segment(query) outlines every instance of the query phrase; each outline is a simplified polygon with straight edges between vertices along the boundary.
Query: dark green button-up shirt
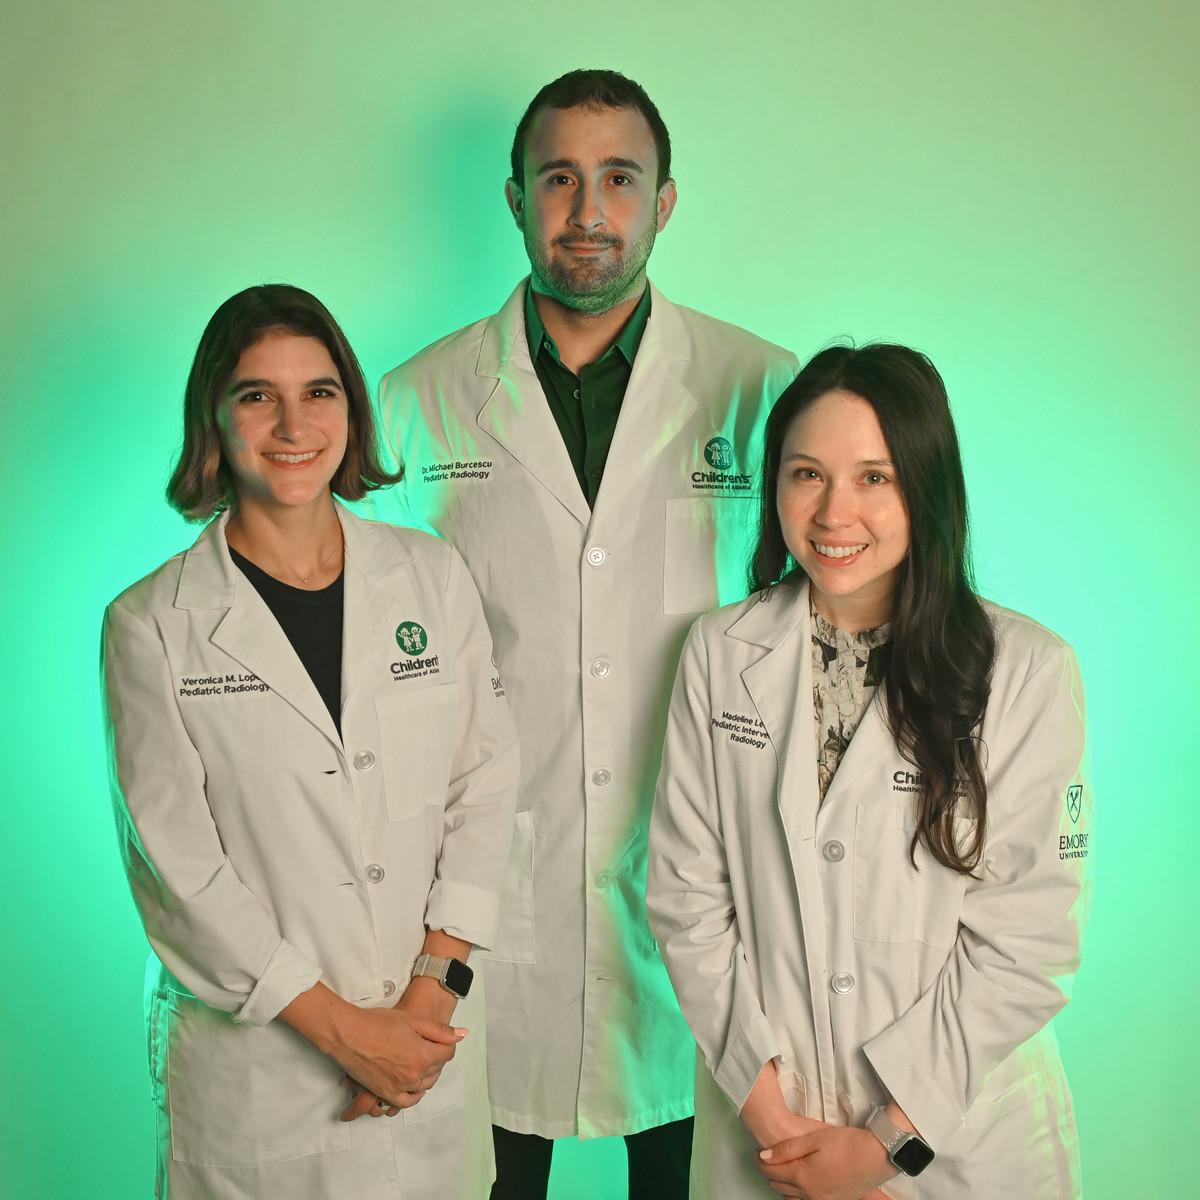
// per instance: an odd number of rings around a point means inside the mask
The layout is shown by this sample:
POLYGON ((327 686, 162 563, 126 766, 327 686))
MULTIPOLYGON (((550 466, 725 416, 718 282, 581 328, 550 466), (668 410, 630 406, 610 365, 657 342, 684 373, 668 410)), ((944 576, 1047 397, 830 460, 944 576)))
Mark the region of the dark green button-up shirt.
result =
POLYGON ((594 507, 621 406, 650 311, 649 286, 613 344, 596 362, 585 365, 578 376, 562 363, 557 346, 538 316, 532 287, 527 287, 525 303, 526 328, 531 358, 549 406, 556 421, 589 507, 594 507))

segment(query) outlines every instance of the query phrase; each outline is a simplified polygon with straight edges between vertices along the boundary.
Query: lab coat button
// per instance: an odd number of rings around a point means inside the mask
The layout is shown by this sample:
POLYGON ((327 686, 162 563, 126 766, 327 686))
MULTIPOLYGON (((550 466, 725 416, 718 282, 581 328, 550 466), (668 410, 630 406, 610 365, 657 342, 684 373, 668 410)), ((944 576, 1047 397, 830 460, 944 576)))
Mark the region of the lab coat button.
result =
POLYGON ((594 546, 589 548, 586 555, 588 563, 594 566, 599 566, 603 564, 607 556, 606 550, 598 546, 594 546))
POLYGON ((611 781, 611 774, 606 768, 599 768, 594 770, 591 777, 594 785, 599 786, 605 786, 611 781))
POLYGON ((365 870, 365 876, 370 883, 377 883, 383 880, 385 876, 385 871, 383 867, 376 863, 372 863, 367 866, 365 870))
POLYGON ((831 862, 838 862, 842 861, 845 855, 845 850, 843 845, 840 841, 832 840, 825 844, 822 851, 825 859, 831 862))
POLYGON ((388 979, 383 981, 383 993, 385 997, 389 997, 393 995, 396 989, 396 985, 392 980, 388 979))
POLYGON ((364 749, 355 753, 352 761, 356 769, 363 771, 371 769, 375 762, 375 755, 369 750, 364 749))
POLYGON ((598 678, 603 678, 609 675, 612 666, 608 660, 601 658, 592 663, 591 668, 591 673, 598 678))
POLYGON ((603 890, 609 887, 613 882, 613 875, 606 871, 601 871, 594 876, 593 883, 597 889, 603 890))
POLYGON ((845 972, 839 972, 832 977, 831 981, 831 985, 834 991, 839 994, 848 994, 853 990, 855 983, 853 976, 845 972))

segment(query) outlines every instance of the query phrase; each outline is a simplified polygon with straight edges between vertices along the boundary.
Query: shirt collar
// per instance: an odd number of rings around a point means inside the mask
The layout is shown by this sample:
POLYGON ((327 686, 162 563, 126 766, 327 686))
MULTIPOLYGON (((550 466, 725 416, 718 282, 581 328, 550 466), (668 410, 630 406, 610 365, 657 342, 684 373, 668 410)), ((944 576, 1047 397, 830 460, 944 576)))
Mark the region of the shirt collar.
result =
MULTIPOLYGON (((616 350, 620 352, 628 364, 632 366, 649 318, 651 303, 650 289, 647 285, 636 307, 612 345, 598 361, 603 361, 616 350)), ((534 291, 530 283, 526 288, 525 305, 526 330, 531 353, 534 358, 545 348, 559 364, 561 360, 555 340, 548 334, 538 312, 534 299, 534 291)))

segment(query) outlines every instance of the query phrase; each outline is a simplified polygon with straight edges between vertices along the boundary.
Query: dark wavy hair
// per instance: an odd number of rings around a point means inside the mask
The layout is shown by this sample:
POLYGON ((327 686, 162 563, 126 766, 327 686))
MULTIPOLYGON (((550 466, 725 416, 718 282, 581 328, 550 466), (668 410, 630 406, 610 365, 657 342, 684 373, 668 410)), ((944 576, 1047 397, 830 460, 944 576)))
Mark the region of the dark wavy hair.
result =
POLYGON ((974 588, 969 558, 967 501, 958 441, 942 377, 927 356, 903 346, 879 343, 861 347, 833 346, 815 355, 775 403, 766 425, 759 540, 750 565, 751 588, 756 591, 805 575, 785 544, 776 501, 783 442, 796 417, 818 398, 836 389, 853 393, 870 403, 880 421, 910 518, 909 554, 899 568, 893 602, 891 641, 881 689, 891 732, 904 757, 917 766, 921 780, 910 856, 914 862, 918 842, 943 865, 961 874, 971 874, 981 861, 986 827, 986 748, 979 739, 995 656, 995 633, 974 588), (965 845, 956 833, 956 817, 974 817, 974 828, 965 845))
POLYGON ((534 120, 541 110, 547 108, 567 109, 576 107, 597 108, 628 108, 639 112, 649 124, 657 150, 658 166, 656 187, 660 189, 670 176, 671 158, 670 137, 659 111, 639 84, 616 71, 600 69, 577 69, 563 75, 546 85, 536 94, 518 123, 511 151, 511 178, 524 189, 524 157, 525 143, 534 120))
POLYGON ((273 329, 317 339, 325 346, 339 373, 348 401, 348 438, 345 454, 331 482, 332 492, 346 500, 358 500, 370 491, 398 482, 403 473, 389 474, 380 461, 369 395, 361 367, 336 320, 314 295, 290 285, 270 284, 248 288, 225 301, 212 316, 201 337, 185 388, 183 446, 166 488, 167 502, 190 521, 205 521, 235 501, 234 479, 221 447, 216 414, 241 354, 273 329))

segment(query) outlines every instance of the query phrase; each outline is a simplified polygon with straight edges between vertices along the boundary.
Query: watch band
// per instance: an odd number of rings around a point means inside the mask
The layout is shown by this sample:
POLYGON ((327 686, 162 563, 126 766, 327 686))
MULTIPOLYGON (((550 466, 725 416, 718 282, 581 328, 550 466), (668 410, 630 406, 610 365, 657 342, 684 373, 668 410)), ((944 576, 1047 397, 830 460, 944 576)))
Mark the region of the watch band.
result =
POLYGON ((424 976, 436 978, 442 987, 461 1000, 467 995, 473 978, 473 970, 458 959, 437 957, 424 952, 416 960, 413 970, 413 977, 424 976))
POLYGON ((885 1106, 880 1105, 873 1109, 866 1122, 866 1127, 884 1146, 893 1165, 907 1176, 918 1176, 935 1158, 932 1148, 919 1136, 897 1126, 887 1115, 885 1106))

